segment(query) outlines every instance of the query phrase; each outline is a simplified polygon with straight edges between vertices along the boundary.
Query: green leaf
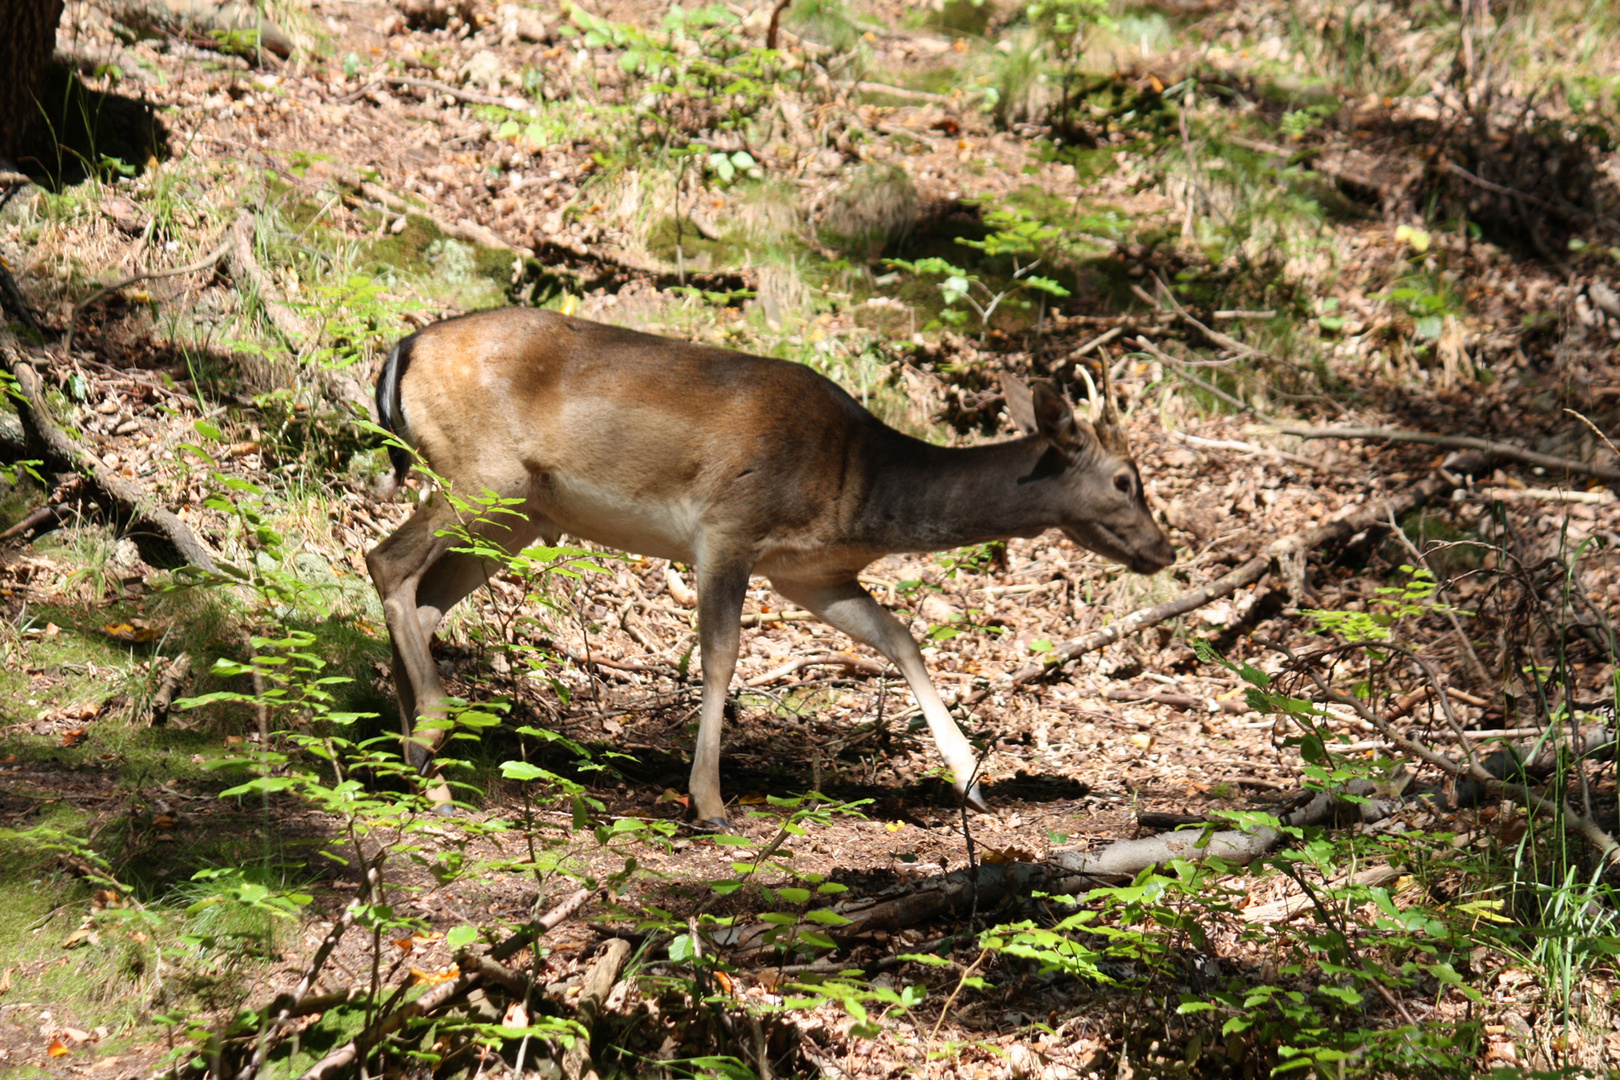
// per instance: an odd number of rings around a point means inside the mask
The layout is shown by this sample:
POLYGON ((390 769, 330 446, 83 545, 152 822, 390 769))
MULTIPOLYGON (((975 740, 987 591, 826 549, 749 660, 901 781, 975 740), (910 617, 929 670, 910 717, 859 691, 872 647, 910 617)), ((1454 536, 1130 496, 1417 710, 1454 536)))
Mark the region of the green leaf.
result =
POLYGON ((806 913, 804 918, 809 921, 830 926, 842 926, 851 924, 851 920, 830 909, 818 909, 806 913))

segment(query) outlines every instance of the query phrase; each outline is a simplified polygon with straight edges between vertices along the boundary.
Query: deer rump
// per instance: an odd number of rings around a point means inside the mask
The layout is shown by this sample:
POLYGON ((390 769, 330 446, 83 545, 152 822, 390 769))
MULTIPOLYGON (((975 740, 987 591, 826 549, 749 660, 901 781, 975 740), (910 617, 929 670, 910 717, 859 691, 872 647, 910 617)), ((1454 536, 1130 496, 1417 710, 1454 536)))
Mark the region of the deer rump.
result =
MULTIPOLYGON (((985 808, 973 778, 975 755, 932 685, 911 635, 856 582, 860 570, 886 553, 935 551, 1060 528, 1077 543, 1144 573, 1171 563, 1174 553, 1145 506, 1139 476, 1109 406, 1095 425, 1081 419, 1049 384, 1006 383, 1009 407, 1027 435, 1014 441, 969 448, 937 447, 888 428, 833 382, 801 365, 636 332, 533 309, 503 309, 435 323, 403 340, 388 357, 378 383, 379 416, 461 500, 489 494, 522 501, 514 514, 470 525, 481 538, 512 552, 564 534, 635 554, 687 562, 695 568, 704 692, 690 790, 699 820, 724 821, 718 774, 721 720, 738 648, 741 612, 750 574, 766 575, 780 594, 894 661, 907 680, 968 805, 985 808)), ((412 760, 422 766, 443 737, 444 691, 427 643, 446 612, 486 579, 492 568, 440 532, 455 523, 456 511, 439 491, 367 556, 393 641, 394 673, 412 760)), ((395 480, 403 481, 412 456, 393 446, 395 480)))

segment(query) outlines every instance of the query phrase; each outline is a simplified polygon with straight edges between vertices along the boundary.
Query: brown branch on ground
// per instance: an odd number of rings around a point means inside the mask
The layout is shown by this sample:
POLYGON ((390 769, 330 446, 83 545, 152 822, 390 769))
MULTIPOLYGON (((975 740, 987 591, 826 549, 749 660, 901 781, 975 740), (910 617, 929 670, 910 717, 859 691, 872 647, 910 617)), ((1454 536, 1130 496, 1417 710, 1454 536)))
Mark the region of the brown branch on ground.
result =
POLYGON ((166 724, 173 702, 174 697, 180 687, 186 683, 191 673, 192 662, 189 653, 182 653, 165 667, 158 687, 152 699, 150 711, 150 726, 161 726, 166 724))
POLYGON ((133 483, 112 470, 68 436, 46 403, 42 381, 12 332, 0 328, 0 365, 16 382, 18 394, 16 405, 29 445, 39 448, 49 469, 81 473, 105 495, 120 516, 129 520, 129 535, 141 549, 144 558, 155 566, 173 565, 178 561, 210 572, 215 568, 211 555, 187 525, 172 512, 152 505, 146 495, 133 483))
MULTIPOLYGON (((360 1062, 362 1046, 368 1052, 381 1040, 417 1017, 429 1015, 486 981, 486 971, 501 972, 500 962, 514 954, 573 915, 597 892, 581 888, 533 924, 518 931, 493 949, 481 954, 470 948, 456 954, 461 973, 457 978, 435 986, 413 1001, 407 1002, 379 1017, 353 1040, 333 1050, 304 1073, 301 1080, 323 1080, 354 1068, 360 1062)), ((508 976, 526 989, 526 984, 507 971, 508 976)))
MULTIPOLYGON (((288 1032, 288 1020, 307 1014, 311 1003, 310 992, 327 960, 343 935, 352 926, 358 911, 357 906, 351 903, 334 922, 317 949, 295 989, 289 994, 278 998, 267 1007, 264 1014, 271 1017, 248 1060, 236 1076, 236 1080, 253 1080, 262 1066, 269 1051, 279 1044, 288 1032)), ((354 990, 341 991, 341 1001, 354 997, 354 990)), ((338 995, 320 995, 325 999, 338 995)))
POLYGON ((45 531, 48 527, 53 528, 59 521, 58 507, 53 504, 36 508, 11 527, 0 533, 0 544, 38 530, 45 531))
POLYGON ((212 267, 228 254, 231 244, 229 240, 204 257, 186 265, 165 270, 141 272, 102 287, 73 307, 63 337, 63 352, 71 355, 73 340, 79 318, 85 310, 105 296, 139 282, 198 272, 212 267))
POLYGON ((631 943, 623 938, 616 938, 608 942, 602 954, 592 966, 583 983, 575 1017, 585 1029, 586 1035, 576 1039, 564 1054, 562 1064, 563 1076, 569 1080, 599 1080, 591 1056, 591 1037, 610 993, 631 953, 631 943))
POLYGON ((883 664, 844 653, 833 652, 816 654, 797 658, 777 668, 746 681, 745 685, 752 687, 764 686, 777 681, 808 667, 817 666, 839 666, 849 671, 855 671, 872 676, 881 676, 886 670, 883 664))
POLYGON ((1449 449, 1478 451, 1495 457, 1597 478, 1610 483, 1620 481, 1620 467, 1583 462, 1528 450, 1509 443, 1470 436, 1452 436, 1393 428, 1339 427, 1318 427, 1269 421, 1267 427, 1272 431, 1305 439, 1361 439, 1417 443, 1449 449))
MULTIPOLYGON (((317 330, 282 300, 280 294, 258 263, 253 251, 255 225, 251 215, 242 212, 232 224, 227 244, 230 272, 243 292, 249 292, 257 301, 267 321, 295 360, 312 345, 318 335, 317 330)), ((353 373, 316 365, 311 371, 320 395, 339 409, 375 419, 375 407, 372 394, 353 373)))
MULTIPOLYGON (((1485 455, 1474 453, 1459 456, 1434 473, 1396 495, 1359 506, 1336 520, 1281 538, 1225 576, 1164 603, 1139 610, 1052 651, 1041 664, 1029 665, 1013 674, 1013 685, 1021 685, 1051 673, 1070 661, 1147 628, 1185 614, 1264 578, 1278 562, 1300 559, 1382 523, 1391 514, 1398 516, 1459 486, 1457 476, 1482 471, 1488 460, 1485 455)), ((963 701, 970 705, 988 696, 990 690, 980 690, 963 701)))

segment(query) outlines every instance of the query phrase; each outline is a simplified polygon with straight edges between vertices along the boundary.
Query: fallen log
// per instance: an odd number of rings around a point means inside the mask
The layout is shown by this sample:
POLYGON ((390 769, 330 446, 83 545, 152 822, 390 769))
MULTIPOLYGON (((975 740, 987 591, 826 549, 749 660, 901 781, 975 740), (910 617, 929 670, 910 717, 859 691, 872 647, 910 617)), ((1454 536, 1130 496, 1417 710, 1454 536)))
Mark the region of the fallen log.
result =
POLYGON ((50 470, 82 474, 129 524, 128 533, 148 562, 159 567, 186 564, 211 572, 214 568, 213 557, 184 522, 169 510, 156 506, 134 483, 115 472, 70 437, 56 419, 44 395, 42 381, 12 332, 0 327, 0 365, 15 381, 18 393, 14 398, 30 453, 39 452, 50 470))

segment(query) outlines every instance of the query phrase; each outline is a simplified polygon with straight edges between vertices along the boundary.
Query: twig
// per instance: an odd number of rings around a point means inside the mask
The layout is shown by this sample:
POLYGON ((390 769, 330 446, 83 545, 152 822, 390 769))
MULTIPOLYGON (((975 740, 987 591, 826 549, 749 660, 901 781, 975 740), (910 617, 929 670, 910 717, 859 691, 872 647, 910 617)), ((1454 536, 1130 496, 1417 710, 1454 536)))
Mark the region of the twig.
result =
POLYGON ((466 90, 437 81, 401 76, 388 76, 379 81, 385 85, 417 88, 447 95, 465 103, 485 105, 511 109, 515 107, 512 103, 517 98, 502 98, 466 90))
POLYGON ((744 614, 741 618, 740 625, 747 627, 779 622, 815 620, 816 616, 811 612, 802 610, 790 609, 781 611, 744 614))
POLYGON ((59 520, 59 511, 56 505, 47 505, 36 508, 11 527, 0 533, 0 543, 6 542, 47 525, 53 525, 59 520))
POLYGON ((598 1080, 591 1054, 591 1034, 602 1012, 606 1000, 631 952, 631 943, 623 938, 616 938, 608 942, 602 954, 592 966, 583 983, 575 1017, 585 1030, 564 1053, 562 1064, 563 1075, 569 1080, 598 1080))
POLYGON ((544 934, 572 916, 591 899, 597 895, 597 890, 580 889, 528 927, 520 929, 490 951, 488 955, 492 960, 503 961, 530 944, 536 938, 544 934))
MULTIPOLYGON (((1362 699, 1336 690, 1312 667, 1301 663, 1285 645, 1273 644, 1275 648, 1306 673, 1316 685, 1320 699, 1349 707, 1394 746, 1455 777, 1465 777, 1481 785, 1487 790, 1501 792, 1546 818, 1556 820, 1561 817, 1596 848, 1601 858, 1609 865, 1620 865, 1620 845, 1588 815, 1577 811, 1568 801, 1547 799, 1532 792, 1526 784, 1512 782, 1494 775, 1475 757, 1472 746, 1465 739, 1463 744, 1469 760, 1465 765, 1399 733, 1362 699)), ((1400 650, 1419 663, 1436 687, 1440 687, 1438 677, 1426 662, 1408 650, 1400 650)), ((1438 696, 1444 705, 1445 697, 1442 689, 1438 696)))
MULTIPOLYGON (((269 1050, 278 1043, 288 1020, 303 1014, 299 1010, 305 1003, 319 973, 342 936, 353 923, 358 910, 357 905, 350 904, 333 924, 317 949, 294 991, 283 999, 274 1016, 261 1033, 250 1059, 237 1074, 236 1080, 252 1080, 261 1068, 269 1050)), ((351 996, 346 991, 344 997, 351 996)))
POLYGON ((805 668, 815 666, 837 666, 875 676, 881 676, 886 669, 881 663, 847 654, 846 653, 821 653, 797 658, 782 666, 748 680, 745 684, 750 687, 764 686, 779 680, 805 668))
POLYGON ((166 723, 175 693, 190 675, 192 662, 189 653, 182 653, 165 668, 158 687, 151 701, 151 726, 160 726, 166 723))
POLYGON ((1214 439, 1177 431, 1169 433, 1174 437, 1190 446, 1202 448, 1230 450, 1255 455, 1265 455, 1320 471, 1339 471, 1332 467, 1310 458, 1274 448, 1237 440, 1214 439))
POLYGON ((210 253, 197 261, 178 267, 165 270, 141 272, 100 288, 84 300, 75 305, 69 317, 62 344, 64 352, 71 355, 72 345, 78 319, 85 310, 106 295, 142 281, 197 272, 215 265, 229 252, 231 244, 228 240, 210 253))
POLYGON ((1611 482, 1620 481, 1620 468, 1586 463, 1528 450, 1509 443, 1470 436, 1453 436, 1391 428, 1335 427, 1315 427, 1270 421, 1267 426, 1277 432, 1305 439, 1362 439, 1417 443, 1451 449, 1473 450, 1539 467, 1559 469, 1574 473, 1593 476, 1611 482))
POLYGON ((1614 493, 1608 490, 1590 491, 1576 491, 1559 489, 1486 487, 1475 489, 1474 494, 1493 501, 1537 501, 1592 505, 1609 505, 1617 501, 1614 493))
MULTIPOLYGON (((41 446, 57 468, 79 472, 91 480, 127 515, 134 528, 163 538, 184 562, 209 572, 215 568, 211 556, 186 523, 166 509, 155 507, 138 487, 112 470, 67 436, 46 402, 40 377, 28 361, 12 333, 0 327, 0 365, 17 381, 19 415, 30 443, 41 446)), ((159 564, 164 558, 153 553, 147 560, 159 564)), ((142 535, 132 529, 132 534, 139 544, 142 535)))
MULTIPOLYGON (((1221 578, 1162 604, 1139 610, 1048 653, 1042 663, 1030 665, 1013 674, 1013 685, 1023 684, 1055 670, 1068 662, 1149 627, 1187 613, 1263 578, 1280 559, 1298 558, 1380 524, 1391 513, 1398 516, 1457 486, 1458 478, 1442 469, 1431 475, 1400 494, 1362 506, 1336 520, 1282 538, 1266 546, 1261 552, 1221 578)), ((1467 461, 1452 462, 1452 469, 1468 473, 1484 466, 1484 457, 1477 455, 1467 461)), ((990 692, 987 688, 970 696, 963 704, 974 704, 990 692)))
POLYGON ((573 914, 597 892, 593 890, 580 889, 535 923, 518 931, 484 956, 464 952, 458 957, 463 970, 458 978, 435 986, 421 996, 383 1015, 353 1040, 329 1053, 303 1074, 301 1080, 323 1080, 357 1064, 361 1057, 361 1046, 369 1052, 382 1039, 416 1017, 429 1014, 482 983, 485 977, 483 964, 486 959, 497 963, 522 949, 573 914))
POLYGON ((1270 418, 1248 403, 1196 376, 1187 370, 1188 362, 1166 352, 1144 337, 1139 336, 1127 342, 1141 348, 1162 361, 1169 363, 1179 377, 1232 406, 1242 412, 1250 414, 1269 422, 1270 418))
POLYGON ((943 104, 951 104, 953 100, 949 95, 908 89, 870 81, 858 81, 854 88, 857 93, 883 94, 907 100, 943 104))

